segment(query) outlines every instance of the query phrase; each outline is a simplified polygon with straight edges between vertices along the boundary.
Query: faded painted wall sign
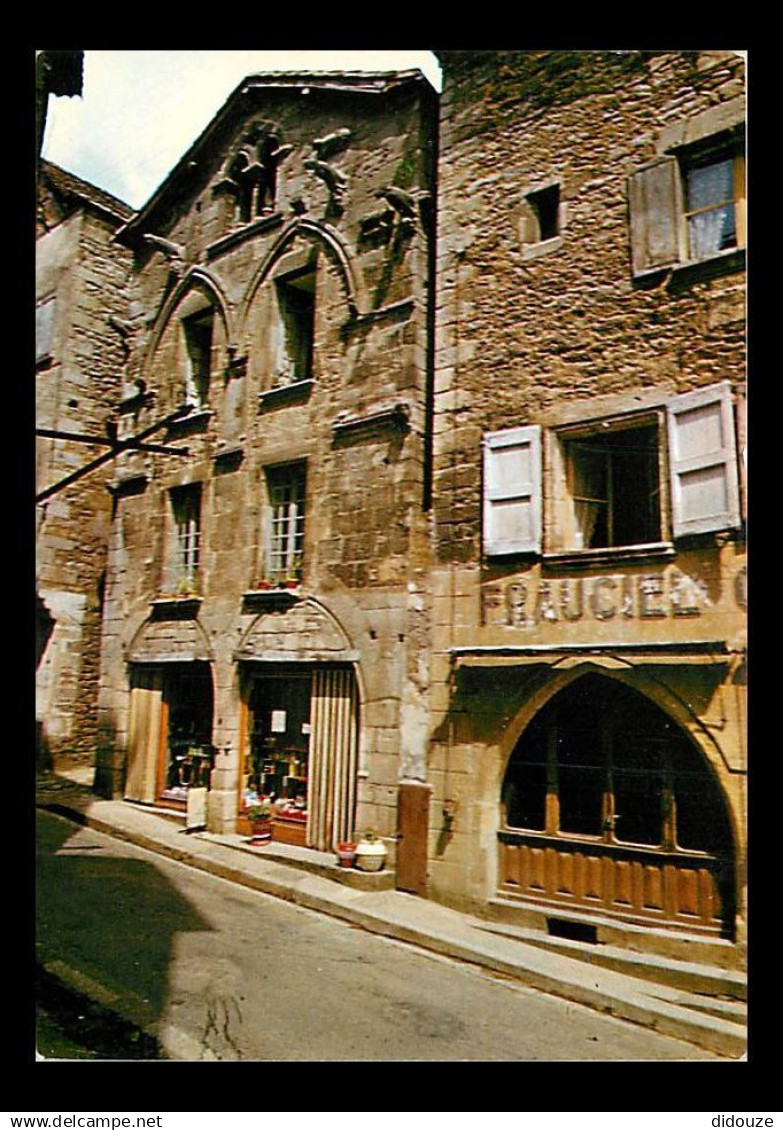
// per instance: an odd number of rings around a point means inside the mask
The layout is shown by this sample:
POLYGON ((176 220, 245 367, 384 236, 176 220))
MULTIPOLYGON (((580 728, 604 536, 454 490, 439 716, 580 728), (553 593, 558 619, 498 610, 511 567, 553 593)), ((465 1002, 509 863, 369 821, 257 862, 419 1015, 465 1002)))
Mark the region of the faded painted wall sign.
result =
POLYGON ((705 582, 673 569, 667 573, 632 575, 627 574, 569 578, 517 580, 483 587, 485 622, 517 627, 533 626, 546 623, 588 620, 606 621, 610 620, 659 619, 670 617, 697 617, 712 604, 705 582))

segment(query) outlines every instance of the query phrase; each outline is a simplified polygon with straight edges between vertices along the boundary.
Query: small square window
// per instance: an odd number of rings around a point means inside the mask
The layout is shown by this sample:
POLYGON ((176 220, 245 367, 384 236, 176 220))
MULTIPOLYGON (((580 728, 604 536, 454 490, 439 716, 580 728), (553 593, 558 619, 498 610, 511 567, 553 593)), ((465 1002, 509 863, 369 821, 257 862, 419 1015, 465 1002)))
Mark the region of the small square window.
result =
POLYGON ((529 242, 543 242, 557 237, 560 233, 559 215, 560 211, 560 192, 559 185, 555 184, 527 195, 526 199, 529 206, 533 222, 529 231, 529 242))
POLYGON ((566 548, 577 550, 635 546, 659 542, 661 538, 661 510, 659 432, 657 423, 615 429, 611 426, 560 438, 565 470, 565 482, 567 502, 566 548))

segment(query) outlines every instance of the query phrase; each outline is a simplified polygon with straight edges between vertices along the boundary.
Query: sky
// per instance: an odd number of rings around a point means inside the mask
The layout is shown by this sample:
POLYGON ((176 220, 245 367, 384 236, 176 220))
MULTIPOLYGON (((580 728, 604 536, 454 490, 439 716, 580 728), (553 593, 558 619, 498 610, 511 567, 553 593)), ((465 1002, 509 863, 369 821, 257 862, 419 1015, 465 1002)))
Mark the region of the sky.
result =
POLYGON ((284 70, 398 70, 419 67, 438 90, 441 77, 436 59, 429 51, 166 51, 160 50, 108 51, 85 51, 82 96, 49 98, 42 156, 120 199, 135 209, 142 207, 243 78, 254 72, 284 70))

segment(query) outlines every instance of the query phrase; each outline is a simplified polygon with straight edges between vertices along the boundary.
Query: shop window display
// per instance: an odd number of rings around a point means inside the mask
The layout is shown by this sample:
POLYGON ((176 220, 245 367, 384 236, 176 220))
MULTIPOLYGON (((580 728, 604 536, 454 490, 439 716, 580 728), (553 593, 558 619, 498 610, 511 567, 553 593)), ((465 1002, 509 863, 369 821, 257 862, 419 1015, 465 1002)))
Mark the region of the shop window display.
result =
POLYGON ((307 672, 264 677, 254 679, 249 699, 249 749, 242 800, 243 814, 248 815, 259 805, 268 805, 271 811, 272 838, 304 846, 308 811, 307 807, 310 727, 310 696, 311 674, 307 672))
POLYGON ((164 801, 186 803, 189 787, 209 787, 209 778, 214 759, 214 749, 211 743, 212 721, 212 682, 207 664, 194 663, 180 666, 165 674, 164 697, 168 720, 165 753, 159 797, 164 801))

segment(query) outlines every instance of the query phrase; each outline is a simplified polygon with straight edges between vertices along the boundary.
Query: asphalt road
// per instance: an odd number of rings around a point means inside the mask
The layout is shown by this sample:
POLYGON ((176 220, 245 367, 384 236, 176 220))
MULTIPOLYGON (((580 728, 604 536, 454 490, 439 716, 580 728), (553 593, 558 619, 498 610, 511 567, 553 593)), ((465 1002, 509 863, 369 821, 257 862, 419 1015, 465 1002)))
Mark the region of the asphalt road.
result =
MULTIPOLYGON (((688 1060, 716 1058, 687 1044, 461 964, 367 932, 198 871, 46 813, 38 813, 37 950, 39 962, 62 975, 106 1016, 119 1008, 157 1037, 162 1057, 191 1060, 371 1061, 688 1060)), ((39 1055, 69 1057, 67 1042, 55 1040, 52 995, 42 1002, 38 1033, 39 1055)), ((90 1045, 90 1030, 79 1036, 88 1056, 123 1057, 122 1047, 90 1045)), ((153 1047, 124 1032, 124 1046, 153 1047)))

